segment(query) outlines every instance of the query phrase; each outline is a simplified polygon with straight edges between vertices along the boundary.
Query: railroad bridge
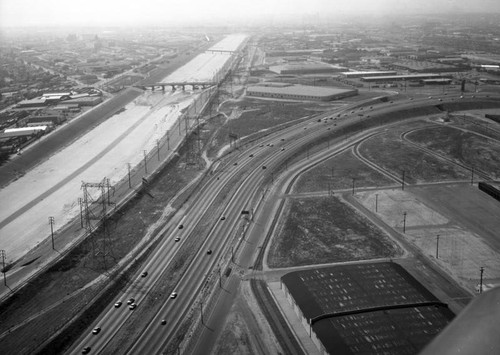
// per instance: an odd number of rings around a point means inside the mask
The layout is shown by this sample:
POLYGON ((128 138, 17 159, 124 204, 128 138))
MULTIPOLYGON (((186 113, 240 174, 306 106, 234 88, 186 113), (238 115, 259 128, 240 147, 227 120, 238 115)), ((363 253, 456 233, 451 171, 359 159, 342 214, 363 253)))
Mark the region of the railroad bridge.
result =
POLYGON ((148 85, 137 85, 138 88, 145 90, 151 90, 153 91, 158 90, 165 91, 165 87, 171 87, 171 90, 174 91, 180 88, 184 91, 187 86, 191 86, 193 90, 200 89, 204 89, 216 85, 215 83, 211 82, 165 82, 161 83, 157 83, 148 85))

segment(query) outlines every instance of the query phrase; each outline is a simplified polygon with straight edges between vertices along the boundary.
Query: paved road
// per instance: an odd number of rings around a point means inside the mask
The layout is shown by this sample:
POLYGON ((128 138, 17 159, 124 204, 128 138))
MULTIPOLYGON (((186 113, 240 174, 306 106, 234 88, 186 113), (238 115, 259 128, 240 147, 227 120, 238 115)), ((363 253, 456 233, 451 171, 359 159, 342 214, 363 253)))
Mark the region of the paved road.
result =
MULTIPOLYGON (((169 299, 163 303, 160 309, 127 352, 131 354, 144 353, 152 354, 159 353, 173 341, 182 322, 195 306, 201 308, 199 295, 208 296, 205 286, 208 279, 217 280, 220 267, 228 257, 228 251, 232 245, 237 251, 239 264, 244 260, 250 260, 260 245, 262 235, 255 241, 243 242, 233 233, 246 221, 241 218, 241 210, 257 209, 262 198, 267 198, 260 188, 267 183, 276 183, 274 174, 279 175, 273 168, 280 168, 287 154, 294 155, 306 145, 317 140, 322 136, 330 134, 367 119, 369 117, 350 114, 336 121, 320 122, 315 118, 262 139, 259 146, 255 145, 231 155, 225 165, 217 169, 204 189, 193 199, 193 203, 183 213, 182 219, 185 226, 181 234, 181 240, 188 238, 205 238, 200 250, 193 251, 196 255, 175 288, 179 296, 175 299, 169 299), (228 195, 223 213, 226 217, 226 221, 214 220, 211 228, 205 236, 190 235, 205 213, 213 208, 212 203, 226 186, 233 186, 236 178, 239 187, 228 195), (208 256, 205 251, 210 248, 214 250, 214 254, 208 256), (167 321, 167 325, 161 325, 162 318, 167 321), (329 133, 326 128, 334 128, 329 133)), ((147 261, 146 266, 150 274, 147 278, 139 278, 122 295, 123 300, 130 296, 135 296, 139 306, 134 312, 140 312, 141 302, 152 288, 158 277, 172 259, 180 244, 173 244, 171 237, 179 234, 172 222, 164 227, 164 241, 147 261)), ((85 346, 92 346, 92 353, 100 352, 117 332, 131 313, 126 307, 115 309, 110 305, 110 311, 100 317, 96 323, 104 328, 98 336, 88 335, 79 341, 74 349, 75 353, 85 346)), ((388 113, 397 109, 409 109, 425 105, 431 106, 437 104, 431 100, 415 100, 393 104, 379 104, 376 110, 378 114, 388 113)), ((305 169, 300 163, 288 169, 305 169)), ((327 159, 330 152, 326 151, 321 159, 327 159)), ((213 313, 214 319, 219 319, 220 313, 213 313)), ((177 215, 174 220, 179 221, 182 217, 177 215)), ((206 318, 204 322, 211 322, 211 318, 206 318)), ((230 281, 235 280, 236 276, 232 275, 230 281)), ((264 220, 269 220, 268 216, 264 216, 264 220)), ((247 266, 241 263, 243 269, 247 266)))

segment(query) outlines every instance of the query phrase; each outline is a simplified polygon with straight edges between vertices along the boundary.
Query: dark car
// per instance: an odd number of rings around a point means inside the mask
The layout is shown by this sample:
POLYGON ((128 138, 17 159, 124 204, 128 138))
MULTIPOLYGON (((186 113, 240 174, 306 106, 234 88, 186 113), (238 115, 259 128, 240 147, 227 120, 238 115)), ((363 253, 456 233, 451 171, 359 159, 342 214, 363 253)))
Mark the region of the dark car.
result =
POLYGON ((122 304, 122 302, 121 301, 117 301, 114 305, 115 308, 119 308, 122 304))
POLYGON ((99 327, 95 327, 97 328, 94 328, 92 332, 94 335, 99 333, 101 330, 101 328, 99 327))
POLYGON ((134 298, 130 298, 127 302, 128 305, 130 305, 135 302, 135 299, 134 298))
POLYGON ((90 351, 91 349, 88 345, 86 348, 85 346, 82 350, 82 354, 88 354, 90 351))
POLYGON ((132 310, 134 310, 137 306, 137 304, 135 303, 133 303, 129 305, 129 309, 132 310))
POLYGON ((210 248, 208 251, 207 249, 207 254, 210 255, 212 254, 212 250, 210 248))
POLYGON ((162 325, 166 325, 167 322, 164 318, 161 322, 162 325))
POLYGON ((174 240, 176 241, 174 242, 179 242, 180 241, 180 237, 176 237, 174 240))
POLYGON ((148 274, 147 270, 146 272, 145 270, 141 275, 141 277, 146 277, 148 274))

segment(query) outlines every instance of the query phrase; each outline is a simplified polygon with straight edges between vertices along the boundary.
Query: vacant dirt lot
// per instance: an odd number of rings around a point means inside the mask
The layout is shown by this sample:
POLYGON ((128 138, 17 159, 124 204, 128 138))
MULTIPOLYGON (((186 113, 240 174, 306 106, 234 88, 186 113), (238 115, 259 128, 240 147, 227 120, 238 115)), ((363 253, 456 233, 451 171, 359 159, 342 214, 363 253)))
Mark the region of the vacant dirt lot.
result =
POLYGON ((354 209, 336 197, 326 197, 315 199, 308 198, 302 199, 292 199, 288 201, 277 236, 273 241, 268 255, 268 264, 271 268, 319 264, 401 256, 403 252, 398 245, 392 242, 388 236, 354 209))

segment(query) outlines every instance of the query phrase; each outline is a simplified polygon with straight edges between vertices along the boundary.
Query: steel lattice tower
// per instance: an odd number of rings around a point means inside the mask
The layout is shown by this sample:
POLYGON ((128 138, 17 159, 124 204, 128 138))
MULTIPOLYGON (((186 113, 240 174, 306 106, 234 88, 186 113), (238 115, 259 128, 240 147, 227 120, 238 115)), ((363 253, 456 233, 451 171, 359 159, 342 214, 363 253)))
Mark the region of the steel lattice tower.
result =
POLYGON ((108 263, 112 262, 116 259, 113 252, 112 244, 110 238, 110 231, 108 217, 109 206, 115 206, 115 203, 110 201, 110 191, 114 192, 114 187, 110 186, 109 179, 105 178, 100 182, 96 183, 82 182, 83 198, 83 210, 84 226, 90 239, 91 247, 91 252, 88 259, 92 264, 94 268, 108 268, 108 263))

